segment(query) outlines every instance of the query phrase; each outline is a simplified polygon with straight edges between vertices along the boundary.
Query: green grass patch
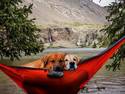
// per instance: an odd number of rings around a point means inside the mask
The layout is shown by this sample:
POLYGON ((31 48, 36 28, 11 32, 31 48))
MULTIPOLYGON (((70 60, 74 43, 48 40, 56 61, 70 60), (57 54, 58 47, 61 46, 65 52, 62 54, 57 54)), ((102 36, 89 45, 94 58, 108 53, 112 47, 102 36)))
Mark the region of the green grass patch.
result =
POLYGON ((58 27, 62 28, 66 27, 73 28, 80 30, 85 29, 100 29, 104 28, 105 25, 103 24, 91 24, 87 23, 75 22, 64 22, 60 23, 62 22, 58 22, 54 24, 47 24, 37 25, 38 28, 43 29, 47 28, 58 27))

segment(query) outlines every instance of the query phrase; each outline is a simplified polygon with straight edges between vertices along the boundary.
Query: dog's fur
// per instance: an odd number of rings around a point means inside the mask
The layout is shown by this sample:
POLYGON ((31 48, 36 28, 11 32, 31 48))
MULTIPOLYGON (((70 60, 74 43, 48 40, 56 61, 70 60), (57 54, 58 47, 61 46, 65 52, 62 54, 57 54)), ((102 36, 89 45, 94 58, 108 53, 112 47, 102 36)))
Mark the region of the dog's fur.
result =
POLYGON ((77 56, 73 54, 67 54, 64 59, 65 65, 64 69, 67 70, 75 70, 76 69, 78 64, 80 60, 81 59, 77 56))
POLYGON ((26 64, 22 65, 26 67, 41 68, 46 68, 50 71, 52 71, 57 67, 64 68, 64 60, 65 54, 63 53, 52 53, 45 55, 40 59, 31 63, 26 64))
POLYGON ((63 69, 64 67, 64 60, 65 54, 63 53, 52 53, 47 55, 43 57, 42 56, 41 62, 44 63, 44 68, 46 68, 50 70, 51 71, 55 70, 55 68, 58 68, 56 67, 61 68, 63 69))

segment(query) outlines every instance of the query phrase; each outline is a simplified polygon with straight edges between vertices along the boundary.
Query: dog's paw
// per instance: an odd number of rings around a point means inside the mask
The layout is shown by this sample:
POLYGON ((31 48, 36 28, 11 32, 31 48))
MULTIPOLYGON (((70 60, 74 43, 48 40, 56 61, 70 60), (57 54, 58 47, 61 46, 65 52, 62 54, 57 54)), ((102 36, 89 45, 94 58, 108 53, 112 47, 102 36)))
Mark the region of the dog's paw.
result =
POLYGON ((62 72, 60 72, 52 71, 48 73, 48 76, 54 78, 59 78, 63 77, 64 73, 62 72))

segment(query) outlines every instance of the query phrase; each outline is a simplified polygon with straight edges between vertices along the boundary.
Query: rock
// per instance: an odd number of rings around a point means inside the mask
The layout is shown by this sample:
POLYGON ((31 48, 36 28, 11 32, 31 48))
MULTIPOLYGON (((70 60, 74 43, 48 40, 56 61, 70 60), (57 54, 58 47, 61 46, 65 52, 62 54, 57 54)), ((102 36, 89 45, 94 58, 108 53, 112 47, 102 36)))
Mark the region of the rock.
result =
POLYGON ((99 41, 98 42, 98 37, 100 37, 98 33, 99 33, 98 30, 86 30, 88 31, 81 30, 76 32, 76 30, 71 28, 66 27, 64 28, 54 27, 52 28, 42 29, 40 33, 40 40, 44 43, 45 47, 97 47, 96 43, 97 45, 99 41))

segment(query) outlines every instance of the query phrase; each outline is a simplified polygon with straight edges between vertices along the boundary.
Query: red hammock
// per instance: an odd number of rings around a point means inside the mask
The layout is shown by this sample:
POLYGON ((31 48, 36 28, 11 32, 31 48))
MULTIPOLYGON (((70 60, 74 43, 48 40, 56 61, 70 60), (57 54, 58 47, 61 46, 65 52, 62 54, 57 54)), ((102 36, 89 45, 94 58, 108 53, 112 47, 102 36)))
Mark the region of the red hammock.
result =
POLYGON ((98 55, 83 61, 78 67, 76 70, 72 71, 64 71, 64 76, 61 78, 51 78, 47 76, 48 72, 47 70, 43 69, 28 68, 22 67, 12 67, 1 64, 0 65, 0 70, 1 70, 17 83, 27 94, 66 94, 77 94, 77 93, 81 87, 82 89, 84 86, 102 66, 115 52, 116 54, 117 49, 125 42, 125 37, 123 37, 117 42, 106 50, 101 53, 98 55))

